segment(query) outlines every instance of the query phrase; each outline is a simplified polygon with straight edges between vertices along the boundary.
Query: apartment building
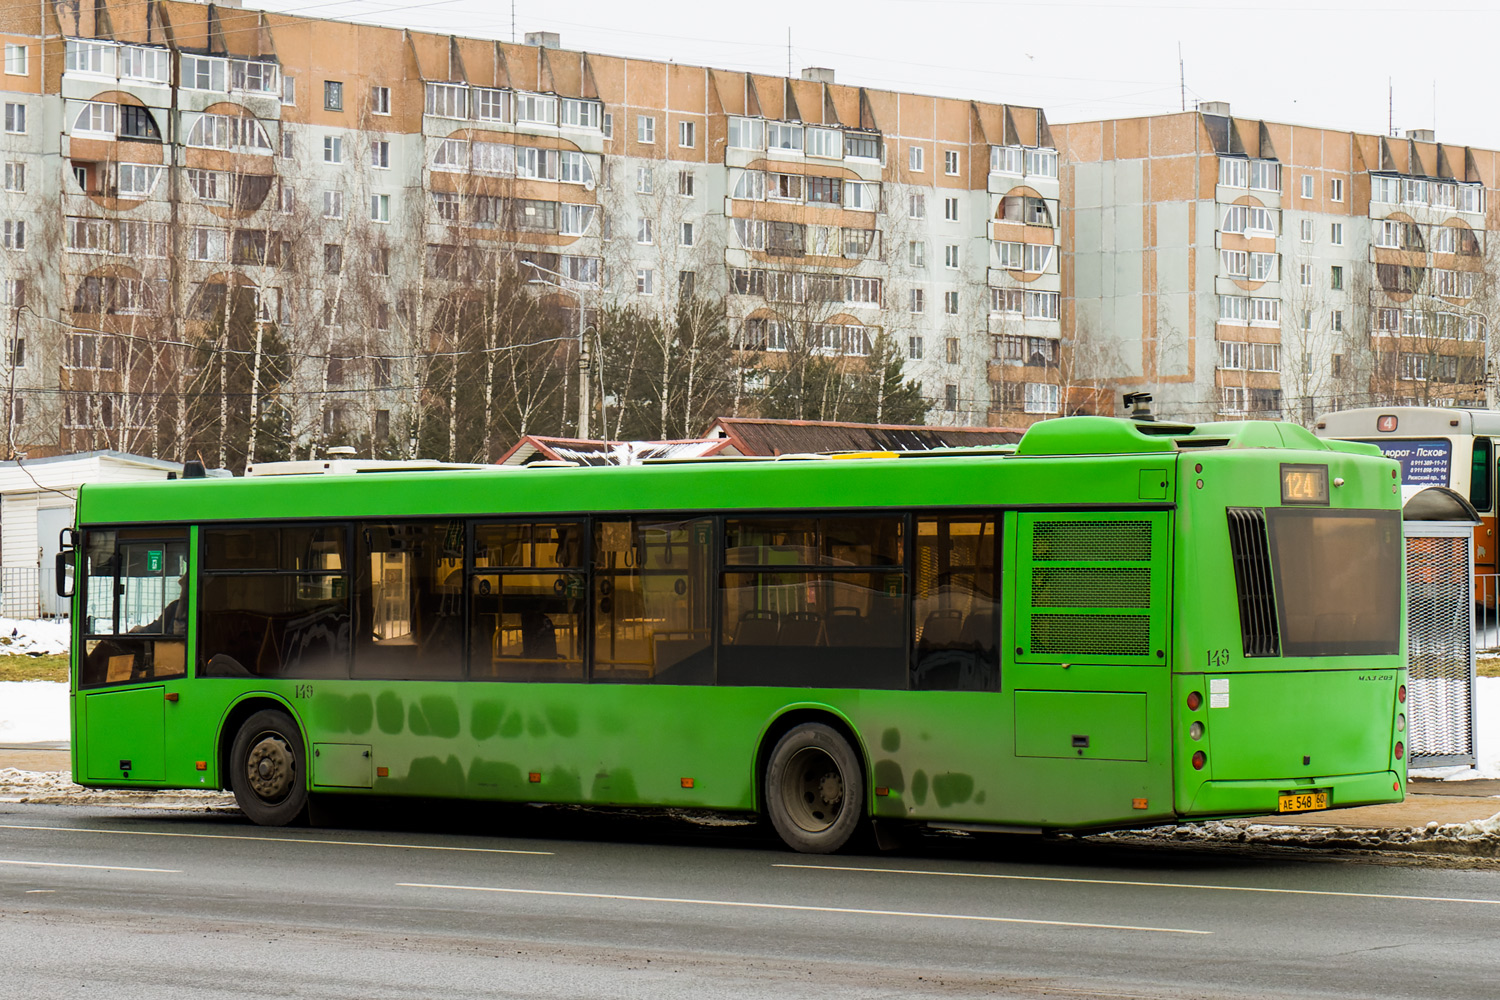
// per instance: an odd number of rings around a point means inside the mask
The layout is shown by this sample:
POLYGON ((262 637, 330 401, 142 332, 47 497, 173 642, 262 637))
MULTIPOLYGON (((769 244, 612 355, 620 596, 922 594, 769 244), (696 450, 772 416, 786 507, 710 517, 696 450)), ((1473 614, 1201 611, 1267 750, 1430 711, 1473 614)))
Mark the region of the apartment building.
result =
POLYGON ((1498 317, 1490 215, 1497 175, 1497 153, 1437 143, 1431 131, 1417 130, 1398 138, 1235 118, 1226 103, 1205 103, 1192 113, 1052 126, 1063 155, 1064 320, 1078 368, 1108 376, 1112 385, 1154 391, 1159 414, 1187 420, 1266 418, 1311 422, 1317 412, 1380 403, 1484 405, 1488 332, 1498 317))
POLYGON ((524 45, 329 21, 176 0, 42 4, 3 10, 5 141, 0 243, 11 447, 36 454, 104 446, 148 454, 179 446, 188 426, 264 425, 271 402, 257 398, 262 360, 288 366, 276 417, 302 444, 403 439, 430 386, 432 360, 461 352, 453 320, 501 271, 517 269, 565 307, 591 319, 604 305, 629 303, 668 318, 688 293, 725 302, 749 414, 765 382, 795 349, 859 360, 883 332, 899 344, 939 423, 1016 425, 1070 408, 1061 328, 1060 160, 1042 110, 843 86, 824 68, 785 78, 563 50, 556 35, 530 35, 524 45))

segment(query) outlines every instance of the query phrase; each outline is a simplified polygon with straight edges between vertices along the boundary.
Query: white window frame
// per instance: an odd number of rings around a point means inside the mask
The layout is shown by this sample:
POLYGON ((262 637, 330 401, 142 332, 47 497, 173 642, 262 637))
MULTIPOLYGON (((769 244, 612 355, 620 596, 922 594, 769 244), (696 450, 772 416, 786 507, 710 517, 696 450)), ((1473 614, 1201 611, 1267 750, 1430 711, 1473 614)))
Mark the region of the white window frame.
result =
POLYGON ((1314 189, 1313 178, 1312 174, 1303 174, 1300 179, 1301 185, 1301 190, 1300 194, 1301 198, 1306 199, 1312 198, 1314 189))
POLYGON ((371 167, 375 169, 390 170, 390 142, 386 140, 371 140, 371 167))
POLYGON ((516 91, 513 97, 512 105, 515 123, 556 127, 558 123, 558 99, 553 95, 516 91))
POLYGON ((327 219, 343 219, 343 191, 336 189, 325 189, 323 193, 323 211, 322 218, 327 219))
POLYGON ((640 216, 638 220, 636 244, 641 245, 654 245, 654 220, 649 216, 640 216))
POLYGON ((803 125, 777 121, 767 121, 766 126, 766 147, 768 151, 789 152, 802 153, 804 138, 803 125))
POLYGON ((843 159, 843 136, 838 130, 808 126, 805 133, 805 155, 814 157, 830 159, 843 159))
POLYGON ((22 44, 6 43, 4 54, 5 59, 4 70, 6 75, 25 76, 29 75, 29 46, 22 44))
POLYGON ((960 172, 960 155, 958 151, 954 150, 944 150, 944 167, 946 176, 958 176, 960 172))
POLYGON ((4 129, 7 134, 27 134, 27 104, 19 102, 6 102, 4 108, 4 129))
POLYGON ((1330 244, 1336 246, 1343 246, 1343 223, 1331 223, 1330 230, 1330 244))
POLYGON ((1344 201, 1343 188, 1343 180, 1340 178, 1330 178, 1330 201, 1342 203, 1344 201))
POLYGON ((323 141, 323 163, 339 164, 343 163, 342 154, 342 136, 325 135, 323 141))
POLYGON ((179 88, 209 92, 228 93, 228 60, 223 58, 183 54, 180 58, 180 69, 179 88))
POLYGON ((925 172, 925 147, 914 144, 908 148, 908 170, 911 172, 925 172))
POLYGON ((654 285, 654 270, 647 268, 637 268, 636 273, 636 294, 650 296, 655 294, 654 285))
POLYGON ((727 144, 729 148, 738 149, 763 150, 765 146, 765 120, 758 118, 731 116, 728 123, 727 144))
POLYGON ((1057 414, 1060 410, 1060 386, 1053 383, 1026 382, 1024 392, 1024 412, 1031 414, 1057 414))
POLYGON ((428 116, 464 120, 469 119, 469 88, 463 84, 427 82, 424 89, 424 115, 428 116))
POLYGON ((470 95, 470 113, 475 120, 507 123, 511 122, 514 112, 513 95, 511 91, 502 89, 474 87, 470 95))
POLYGON ((956 223, 960 221, 960 213, 959 202, 961 200, 957 197, 948 197, 944 199, 944 221, 956 223))
POLYGON ((695 148, 696 142, 696 123, 692 121, 679 121, 679 137, 678 144, 680 148, 695 148))
POLYGON ((390 224, 390 194, 371 194, 371 203, 370 220, 375 223, 390 224))
POLYGON ((655 128, 656 120, 655 116, 637 114, 637 142, 643 144, 655 144, 655 128))

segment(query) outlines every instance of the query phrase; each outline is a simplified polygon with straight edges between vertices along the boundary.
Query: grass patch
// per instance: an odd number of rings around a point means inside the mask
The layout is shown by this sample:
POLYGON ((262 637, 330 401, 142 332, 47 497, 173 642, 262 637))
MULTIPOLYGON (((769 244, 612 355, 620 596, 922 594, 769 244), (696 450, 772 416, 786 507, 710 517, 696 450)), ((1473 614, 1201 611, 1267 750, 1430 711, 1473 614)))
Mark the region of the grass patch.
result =
POLYGON ((1478 676, 1487 677, 1500 677, 1500 657, 1482 657, 1477 659, 1477 672, 1478 676))
POLYGON ((67 654, 50 654, 35 657, 23 655, 0 655, 0 681, 30 681, 34 680, 61 681, 68 681, 69 658, 67 654))

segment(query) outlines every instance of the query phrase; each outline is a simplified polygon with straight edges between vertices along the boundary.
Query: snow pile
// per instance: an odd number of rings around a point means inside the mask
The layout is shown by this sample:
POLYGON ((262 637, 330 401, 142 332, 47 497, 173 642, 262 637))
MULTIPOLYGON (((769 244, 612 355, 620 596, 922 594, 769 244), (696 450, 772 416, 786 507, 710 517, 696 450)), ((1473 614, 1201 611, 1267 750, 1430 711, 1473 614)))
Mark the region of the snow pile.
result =
POLYGON ((39 772, 0 767, 0 802, 42 804, 116 806, 161 809, 189 809, 216 812, 238 812, 232 794, 216 790, 89 789, 73 784, 69 772, 39 772))
POLYGON ((0 655, 37 655, 67 653, 69 649, 69 622, 65 620, 22 620, 0 617, 0 655))
POLYGON ((1487 819, 1456 824, 1429 823, 1425 828, 1358 828, 1278 825, 1242 820, 1211 821, 1091 835, 1087 840, 1124 843, 1237 844, 1259 847, 1319 848, 1333 850, 1370 850, 1457 854, 1500 858, 1500 813, 1487 819))
POLYGON ((12 682, 0 682, 0 744, 5 745, 68 741, 70 737, 68 684, 64 682, 36 681, 12 682))

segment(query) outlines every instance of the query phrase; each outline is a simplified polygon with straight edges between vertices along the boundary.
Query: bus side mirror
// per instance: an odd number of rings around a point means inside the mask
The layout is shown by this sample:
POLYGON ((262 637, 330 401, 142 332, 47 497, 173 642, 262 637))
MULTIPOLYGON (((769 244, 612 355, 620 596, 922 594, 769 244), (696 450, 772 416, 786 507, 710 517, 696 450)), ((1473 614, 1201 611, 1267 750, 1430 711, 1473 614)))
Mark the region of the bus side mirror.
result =
POLYGON ((65 528, 59 534, 59 550, 55 558, 55 587, 57 595, 64 598, 72 598, 74 591, 74 548, 76 534, 72 528, 65 528))

